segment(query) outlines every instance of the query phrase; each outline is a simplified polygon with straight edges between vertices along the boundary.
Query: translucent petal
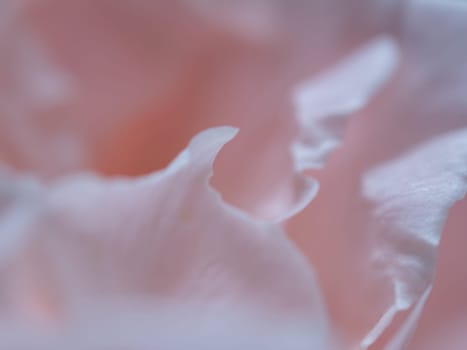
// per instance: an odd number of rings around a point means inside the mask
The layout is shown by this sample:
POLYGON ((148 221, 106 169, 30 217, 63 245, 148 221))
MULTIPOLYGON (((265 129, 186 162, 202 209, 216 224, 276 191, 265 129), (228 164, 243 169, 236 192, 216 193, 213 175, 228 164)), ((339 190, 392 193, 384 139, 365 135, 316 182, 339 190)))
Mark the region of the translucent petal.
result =
MULTIPOLYGON (((462 130, 429 141, 409 153, 382 163, 364 174, 361 184, 354 182, 355 192, 344 191, 339 194, 340 187, 329 189, 329 182, 325 183, 325 196, 310 205, 297 219, 291 222, 288 229, 300 248, 307 253, 316 268, 331 315, 332 322, 343 334, 345 346, 366 348, 378 340, 375 348, 381 348, 398 329, 392 327, 381 337, 399 311, 410 309, 432 284, 437 249, 442 229, 450 207, 464 194, 467 171, 467 156, 466 131, 462 130), (364 199, 358 196, 360 185, 364 199)), ((349 187, 349 178, 341 185, 349 187)), ((415 320, 407 324, 415 325, 415 320)), ((402 331, 409 335, 410 331, 402 331)))
POLYGON ((217 162, 214 184, 229 202, 260 217, 280 220, 298 211, 316 193, 316 186, 308 180, 295 177, 288 147, 297 132, 290 96, 297 83, 333 64, 356 45, 373 36, 377 28, 386 26, 393 5, 386 7, 363 1, 227 1, 220 5, 215 1, 150 2, 145 1, 115 2, 104 0, 48 0, 40 2, 25 1, 14 7, 6 3, 0 5, 0 12, 7 13, 9 20, 1 23, 0 48, 9 54, 0 57, 0 74, 5 86, 0 88, 0 98, 7 102, 0 104, 0 157, 16 167, 48 176, 55 176, 81 169, 94 169, 107 174, 141 175, 163 167, 181 150, 192 135, 206 128, 225 124, 237 126, 243 131, 217 162))
POLYGON ((374 40, 352 54, 335 67, 315 78, 300 85, 297 89, 294 97, 299 134, 293 143, 291 149, 294 163, 295 179, 294 183, 299 185, 294 186, 296 196, 288 205, 288 210, 279 211, 280 215, 274 219, 280 222, 287 219, 303 210, 317 194, 319 186, 318 181, 302 174, 303 171, 322 167, 328 155, 341 143, 348 118, 366 105, 371 98, 390 77, 397 65, 398 57, 398 48, 391 38, 383 37, 374 40))
POLYGON ((164 170, 139 179, 101 179, 92 175, 78 175, 45 185, 35 184, 36 191, 28 191, 20 198, 18 189, 26 185, 25 180, 3 178, 13 191, 16 205, 6 202, 0 221, 1 237, 7 234, 24 237, 16 244, 11 244, 8 254, 0 254, 2 320, 0 330, 0 349, 8 345, 20 349, 99 349, 120 346, 135 349, 157 348, 167 350, 177 350, 189 347, 197 349, 232 349, 244 348, 293 349, 330 348, 326 317, 318 288, 308 264, 284 236, 279 227, 253 219, 228 205, 208 185, 212 164, 218 151, 237 132, 232 128, 224 127, 205 131, 194 138, 188 147, 164 170), (3 224, 9 220, 22 221, 14 230, 3 224), (21 211, 30 213, 29 220, 13 217, 21 211))
POLYGON ((295 168, 299 171, 320 168, 324 165, 324 161, 330 152, 340 144, 348 117, 365 106, 381 85, 389 79, 397 65, 398 59, 398 50, 394 41, 389 38, 378 38, 357 52, 331 71, 301 86, 295 95, 295 101, 299 126, 302 138, 294 144, 293 149, 295 168))
MULTIPOLYGON (((374 219, 369 228, 370 252, 370 262, 375 268, 375 274, 388 278, 393 290, 393 301, 386 314, 410 308, 420 298, 432 282, 437 249, 448 211, 455 202, 463 197, 467 189, 467 132, 462 130, 434 140, 409 154, 369 172, 363 180, 363 190, 365 197, 375 204, 372 210, 374 219)), ((376 335, 371 332, 362 344, 367 345, 372 343, 376 335)))

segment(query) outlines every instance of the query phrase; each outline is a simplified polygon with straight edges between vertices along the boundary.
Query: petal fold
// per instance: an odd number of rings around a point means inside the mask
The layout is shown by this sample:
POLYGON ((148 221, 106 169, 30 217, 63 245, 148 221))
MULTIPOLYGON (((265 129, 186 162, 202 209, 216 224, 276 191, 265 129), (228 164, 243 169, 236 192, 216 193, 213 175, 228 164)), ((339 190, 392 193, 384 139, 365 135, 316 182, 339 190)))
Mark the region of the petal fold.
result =
POLYGON ((308 169, 317 169, 322 167, 327 156, 340 144, 348 117, 365 106, 379 89, 391 76, 397 66, 399 53, 396 43, 390 37, 381 37, 374 40, 353 54, 332 70, 313 80, 300 86, 295 95, 295 104, 302 138, 293 145, 293 152, 295 163, 295 167, 299 172, 308 169))
POLYGON ((296 90, 294 98, 297 122, 299 129, 299 134, 292 144, 291 149, 296 176, 293 187, 294 199, 290 201, 289 209, 276 218, 276 222, 282 222, 302 211, 311 202, 318 192, 319 184, 317 180, 303 175, 302 171, 322 168, 328 156, 342 141, 348 118, 366 105, 372 97, 390 77, 397 66, 398 58, 398 49, 396 44, 390 37, 380 37, 372 41, 355 52, 338 65, 314 79, 300 85, 296 90))
MULTIPOLYGON (((278 226, 253 219, 245 213, 227 205, 208 184, 216 154, 237 133, 234 128, 223 127, 207 130, 194 138, 186 149, 165 170, 137 179, 105 179, 89 174, 78 175, 46 184, 36 184, 41 190, 35 201, 35 216, 19 229, 25 238, 1 265, 3 291, 0 306, 6 305, 0 321, 0 348, 15 346, 19 349, 98 349, 122 346, 134 349, 154 348, 172 350, 183 348, 232 350, 242 348, 292 349, 303 350, 314 348, 327 349, 331 347, 324 308, 318 287, 308 263, 291 244, 278 226)), ((26 203, 34 194, 28 193, 20 202, 26 203)), ((7 211, 2 211, 2 220, 12 215, 7 211)), ((21 180, 11 178, 12 184, 20 185, 21 180)))
MULTIPOLYGON (((363 178, 363 194, 372 204, 372 219, 368 227, 369 259, 373 277, 380 276, 392 290, 392 296, 384 298, 379 297, 381 305, 387 304, 387 310, 375 327, 362 342, 362 348, 366 348, 373 343, 390 323, 397 312, 411 308, 428 290, 432 282, 438 246, 445 221, 451 206, 465 195, 467 188, 467 129, 441 136, 420 146, 411 152, 370 171, 363 178)), ((393 345, 387 349, 403 349, 393 345)))

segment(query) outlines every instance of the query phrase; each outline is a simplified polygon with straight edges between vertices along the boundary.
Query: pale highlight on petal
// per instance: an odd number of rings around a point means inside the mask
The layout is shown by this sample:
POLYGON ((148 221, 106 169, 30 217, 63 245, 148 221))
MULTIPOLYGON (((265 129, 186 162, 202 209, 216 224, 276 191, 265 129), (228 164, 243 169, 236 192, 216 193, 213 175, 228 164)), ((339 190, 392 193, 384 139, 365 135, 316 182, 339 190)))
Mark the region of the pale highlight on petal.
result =
POLYGON ((302 138, 293 145, 293 152, 295 163, 295 167, 298 171, 321 168, 330 152, 340 144, 348 117, 365 106, 382 85, 389 79, 397 66, 399 54, 395 41, 388 37, 376 39, 352 55, 331 71, 301 86, 295 95, 295 104, 302 138))
MULTIPOLYGON (((103 179, 88 175, 75 176, 47 185, 36 184, 41 190, 17 199, 17 205, 24 205, 34 197, 34 217, 17 230, 24 238, 20 244, 10 246, 11 250, 0 266, 3 284, 0 296, 0 348, 31 349, 99 349, 120 346, 141 350, 156 347, 161 350, 254 348, 306 350, 311 348, 328 349, 332 347, 322 300, 310 266, 286 238, 278 226, 252 219, 247 214, 225 204, 208 183, 213 162, 219 149, 236 134, 235 128, 223 127, 208 130, 198 135, 166 170, 138 179, 103 179)), ((0 225, 11 217, 9 210, 1 210, 0 225)), ((21 186, 21 180, 10 179, 10 185, 21 186)))
POLYGON ((299 135, 291 147, 294 165, 294 169, 298 175, 295 181, 297 197, 289 210, 276 219, 277 223, 283 221, 302 211, 313 199, 318 192, 319 184, 315 179, 300 175, 304 170, 315 169, 323 167, 326 158, 341 143, 348 118, 366 105, 371 98, 390 77, 397 65, 398 59, 398 50, 394 41, 386 36, 374 40, 356 52, 334 68, 318 77, 300 86, 295 93, 294 97, 297 120, 299 128, 299 135))
POLYGON ((427 300, 431 292, 431 286, 425 290, 417 302, 413 307, 406 319, 399 329, 395 335, 390 341, 385 348, 385 350, 397 350, 406 349, 417 326, 420 317, 422 313, 427 300))

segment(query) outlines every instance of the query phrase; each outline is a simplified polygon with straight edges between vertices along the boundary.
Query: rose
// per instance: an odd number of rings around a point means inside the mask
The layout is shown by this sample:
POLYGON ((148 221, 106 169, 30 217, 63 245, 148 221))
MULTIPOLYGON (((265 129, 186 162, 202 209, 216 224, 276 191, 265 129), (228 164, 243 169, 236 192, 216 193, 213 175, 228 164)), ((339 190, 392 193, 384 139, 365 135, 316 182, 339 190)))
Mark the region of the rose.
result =
MULTIPOLYGON (((222 204, 203 185, 216 147, 231 137, 232 129, 215 129, 199 136, 165 173, 131 181, 75 177, 54 181, 49 187, 17 175, 4 175, 2 233, 5 238, 3 264, 8 322, 19 317, 18 327, 2 328, 7 342, 15 340, 15 331, 26 332, 24 321, 65 331, 66 336, 37 339, 55 347, 138 346, 143 348, 152 345, 181 348, 186 343, 203 348, 307 348, 348 347, 377 338, 376 349, 405 335, 399 322, 415 318, 429 291, 437 241, 446 210, 463 191, 463 143, 462 130, 444 137, 440 134, 463 125, 462 89, 465 78, 460 61, 466 49, 443 41, 463 31, 464 4, 413 1, 409 5, 353 2, 358 14, 329 17, 315 15, 327 9, 339 9, 338 3, 287 3, 288 14, 265 2, 235 6, 229 10, 200 2, 179 5, 137 3, 111 5, 101 2, 52 2, 5 10, 7 22, 3 43, 11 56, 2 63, 6 80, 2 109, 2 153, 9 164, 51 177, 88 166, 106 173, 142 173, 166 164, 194 132, 215 124, 233 124, 243 130, 219 158, 214 184, 230 202, 263 219, 279 221, 315 267, 325 302, 325 310, 310 269, 277 228, 222 204), (293 85, 382 29, 398 37, 397 46, 389 39, 377 39, 341 68, 302 86, 295 95, 301 133, 298 138, 286 101, 293 85), (314 181, 294 173, 287 149, 294 140, 295 170, 316 166, 339 141, 338 125, 361 106, 348 131, 344 145, 323 171, 311 174, 321 180, 321 193, 296 219, 284 220, 307 204, 317 189, 314 181), (402 308, 390 328, 379 337, 379 317, 402 308), (436 35, 426 31, 433 16, 437 21, 436 35), (106 333, 121 327, 127 330, 118 337, 106 333), (391 82, 365 105, 387 78, 391 82), (378 24, 373 10, 384 5, 378 24), (85 334, 89 337, 89 343, 72 342, 85 334), (400 55, 396 77, 390 76, 400 55), (233 330, 234 339, 225 334, 227 328, 233 330), (121 325, 109 320, 121 316, 121 325), (172 13, 178 21, 165 20, 172 13), (321 29, 315 39, 312 30, 321 29), (196 315, 196 323, 187 314, 196 315)), ((455 332, 463 322, 461 311, 445 332, 455 332)), ((427 348, 423 327, 413 346, 427 348)), ((444 306, 447 300, 435 285, 435 294, 444 306)))

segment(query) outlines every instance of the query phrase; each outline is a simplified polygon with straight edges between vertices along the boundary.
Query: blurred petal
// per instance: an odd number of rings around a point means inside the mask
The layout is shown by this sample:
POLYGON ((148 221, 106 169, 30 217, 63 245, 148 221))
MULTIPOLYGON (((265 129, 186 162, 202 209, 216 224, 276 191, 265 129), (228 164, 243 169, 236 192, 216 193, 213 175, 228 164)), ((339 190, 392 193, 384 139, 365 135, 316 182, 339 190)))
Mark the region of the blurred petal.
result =
POLYGON ((447 319, 440 315, 439 318, 439 324, 429 332, 424 334, 424 336, 420 338, 415 346, 409 349, 436 350, 446 348, 450 350, 463 350, 466 348, 467 340, 465 332, 467 328, 467 319, 465 310, 462 310, 464 313, 457 318, 451 318, 447 319))
POLYGON ((192 8, 217 26, 219 30, 227 30, 248 40, 259 40, 270 39, 275 35, 277 35, 278 23, 277 23, 280 18, 280 0, 255 0, 225 1, 221 2, 210 0, 185 0, 186 5, 192 8))
POLYGON ((287 196, 282 193, 282 201, 272 200, 267 205, 265 212, 274 213, 280 213, 276 220, 283 221, 298 213, 306 207, 318 192, 319 184, 315 179, 302 175, 303 170, 322 168, 327 157, 340 143, 343 136, 348 117, 366 105, 370 99, 389 78, 397 65, 398 51, 394 42, 389 38, 382 37, 374 40, 351 55, 338 65, 314 79, 302 84, 297 90, 295 96, 295 104, 299 129, 299 134, 292 146, 295 175, 293 196, 286 202, 287 196), (280 210, 270 207, 277 202, 288 205, 280 210))
MULTIPOLYGON (((355 159, 334 170, 347 175, 351 179, 356 177, 356 172, 363 171, 374 163, 397 157, 408 149, 440 135, 467 126, 467 108, 465 97, 467 86, 467 68, 464 57, 467 57, 464 35, 467 31, 467 5, 462 1, 413 0, 406 3, 399 35, 403 54, 401 68, 388 93, 376 100, 353 126, 352 135, 348 138, 346 156, 355 159)), ((455 322, 458 317, 465 312, 466 296, 466 284, 465 257, 458 247, 465 244, 465 228, 466 222, 461 212, 466 210, 466 201, 462 202, 443 235, 446 244, 441 244, 440 265, 438 269, 438 276, 433 287, 433 292, 422 315, 420 331, 416 331, 413 349, 425 349, 426 338, 442 334, 434 331, 446 323, 455 322)), ((351 190, 343 189, 346 193, 333 198, 334 202, 345 201, 351 190)), ((354 186, 352 181, 342 180, 348 183, 339 188, 354 186)), ((357 209, 353 209, 353 215, 359 217, 357 209)), ((349 208, 359 206, 349 203, 349 208)), ((445 339, 447 345, 450 339, 445 339)))
MULTIPOLYGON (((330 152, 340 144, 348 117, 365 106, 374 94, 378 91, 382 84, 389 79, 397 64, 398 58, 398 52, 394 42, 389 38, 384 37, 376 39, 355 53, 334 69, 318 78, 301 86, 297 92, 295 101, 298 115, 298 121, 300 126, 301 137, 292 147, 296 171, 300 172, 304 170, 321 168, 330 152)), ((317 181, 311 180, 315 183, 317 188, 317 181)))
POLYGON ((0 64, 0 75, 3 70, 11 74, 5 98, 13 108, 4 109, 0 104, 0 157, 16 167, 49 176, 55 176, 89 167, 107 174, 140 175, 165 166, 183 147, 191 135, 208 127, 226 124, 237 126, 243 131, 217 162, 214 184, 229 202, 258 216, 270 219, 284 218, 297 211, 315 193, 308 179, 295 179, 288 147, 297 132, 289 95, 299 81, 333 64, 344 54, 386 27, 398 5, 385 1, 369 2, 327 1, 227 1, 221 5, 216 1, 200 0, 169 2, 86 0, 49 0, 38 2, 23 0, 15 10, 0 41, 16 66, 0 64), (34 87, 39 98, 32 98, 27 87, 34 87), (19 80, 21 89, 10 90, 19 80), (51 90, 59 93, 39 94, 51 90))
MULTIPOLYGON (((411 64, 407 68, 407 72, 412 71, 412 77, 406 84, 411 91, 416 91, 417 95, 412 92, 408 95, 413 102, 415 108, 407 109, 407 115, 417 116, 407 131, 413 133, 413 139, 420 138, 420 134, 425 136, 467 126, 467 106, 465 95, 467 88, 467 75, 465 35, 467 31, 467 3, 463 1, 412 0, 409 4, 405 17, 403 35, 406 50, 411 64)), ((465 233, 467 202, 464 200, 456 205, 449 217, 440 247, 437 274, 432 291, 410 349, 434 349, 439 348, 462 349, 467 347, 467 339, 460 329, 465 328, 465 319, 467 300, 467 261, 464 248, 467 243, 467 237, 465 233)))
MULTIPOLYGON (((420 97, 425 103, 419 106, 427 115, 433 118, 444 112, 448 111, 453 115, 449 118, 465 116, 467 104, 465 97, 465 90, 467 83, 467 66, 465 59, 467 52, 464 37, 467 27, 466 17, 467 13, 467 3, 462 0, 412 0, 407 3, 402 31, 402 39, 407 58, 407 71, 411 71, 407 84, 407 88, 415 88, 420 97), (439 25, 433 26, 433 22, 439 25)), ((440 117, 434 126, 441 128, 444 122, 440 117)))
POLYGON ((157 348, 167 350, 184 348, 232 350, 242 348, 292 349, 329 348, 328 330, 320 294, 309 266, 276 226, 253 219, 226 204, 208 185, 213 160, 222 146, 234 136, 236 130, 225 127, 208 130, 198 135, 167 169, 143 178, 106 180, 83 175, 65 179, 42 188, 38 196, 33 190, 24 198, 17 198, 15 211, 2 210, 1 226, 21 209, 31 213, 31 218, 7 234, 26 237, 21 244, 11 245, 9 255, 1 254, 2 288, 0 306, 5 305, 0 340, 1 348, 12 343, 18 349, 36 349, 43 344, 46 348, 99 349, 120 346, 135 349, 157 348), (24 336, 31 325, 44 331, 24 336))
POLYGON ((397 65, 398 59, 398 50, 395 43, 389 38, 380 38, 373 41, 328 73, 300 87, 295 96, 298 120, 302 139, 296 142, 293 148, 295 167, 298 171, 321 168, 330 152, 340 144, 347 117, 365 106, 373 95, 377 92, 381 85, 390 78, 397 65))

